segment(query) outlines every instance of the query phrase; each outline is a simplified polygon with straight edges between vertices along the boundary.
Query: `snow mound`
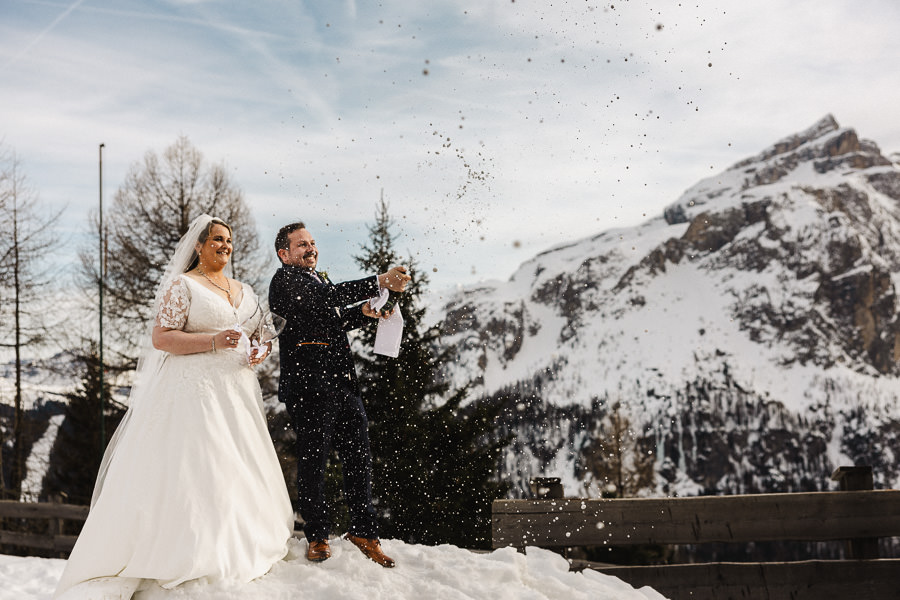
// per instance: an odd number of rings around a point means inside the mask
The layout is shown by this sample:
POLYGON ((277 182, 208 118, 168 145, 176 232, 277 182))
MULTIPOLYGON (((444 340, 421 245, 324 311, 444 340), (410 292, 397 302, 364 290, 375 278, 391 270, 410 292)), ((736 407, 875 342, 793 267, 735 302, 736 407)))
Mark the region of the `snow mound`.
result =
MULTIPOLYGON (((618 578, 591 571, 569 572, 567 561, 559 555, 546 550, 530 547, 524 555, 511 548, 499 549, 489 553, 477 553, 449 545, 434 547, 410 544, 394 540, 382 540, 384 551, 397 560, 397 568, 385 569, 368 560, 348 542, 337 539, 332 541, 333 558, 321 563, 310 563, 305 559, 306 541, 291 540, 288 555, 265 576, 244 585, 190 582, 172 590, 166 590, 154 585, 137 593, 134 600, 281 600, 309 598, 319 600, 346 600, 362 598, 373 600, 420 600, 425 597, 447 600, 546 600, 564 598, 569 600, 666 600, 663 596, 647 587, 637 590, 618 578)), ((65 564, 64 560, 0 555, 0 600, 49 600, 65 564)))

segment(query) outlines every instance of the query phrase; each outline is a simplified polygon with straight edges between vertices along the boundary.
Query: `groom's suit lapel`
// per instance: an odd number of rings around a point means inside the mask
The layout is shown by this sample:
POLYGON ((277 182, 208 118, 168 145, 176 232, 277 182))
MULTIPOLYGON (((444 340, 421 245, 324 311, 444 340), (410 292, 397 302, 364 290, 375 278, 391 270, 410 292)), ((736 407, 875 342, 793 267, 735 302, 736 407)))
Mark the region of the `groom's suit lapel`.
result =
MULTIPOLYGON (((332 287, 334 286, 333 282, 329 278, 326 271, 309 271, 308 275, 314 282, 321 283, 327 286, 332 287)), ((342 313, 341 308, 337 307, 333 307, 333 309, 338 318, 342 318, 342 313)))

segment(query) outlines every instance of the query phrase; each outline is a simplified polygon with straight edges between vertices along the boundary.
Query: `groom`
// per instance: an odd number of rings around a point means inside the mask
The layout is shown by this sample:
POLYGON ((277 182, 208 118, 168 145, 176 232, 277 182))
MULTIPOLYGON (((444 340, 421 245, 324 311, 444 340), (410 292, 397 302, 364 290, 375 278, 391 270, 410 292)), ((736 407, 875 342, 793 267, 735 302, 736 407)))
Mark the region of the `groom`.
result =
POLYGON ((299 509, 305 523, 304 531, 309 543, 307 558, 312 561, 323 561, 331 556, 328 540, 331 525, 324 483, 326 463, 332 448, 336 450, 343 466, 344 492, 352 523, 345 537, 369 558, 385 567, 394 567, 395 561, 383 553, 378 538, 376 517, 371 496, 372 461, 367 430, 368 424, 346 332, 361 326, 370 318, 379 317, 365 300, 378 295, 381 288, 402 292, 410 278, 404 267, 394 267, 386 273, 337 284, 332 283, 324 272, 316 272, 318 253, 313 236, 301 221, 282 227, 276 237, 275 248, 282 265, 274 275, 269 288, 269 306, 273 312, 286 318, 287 323, 280 337, 280 364, 279 399, 285 403, 296 438, 299 509))

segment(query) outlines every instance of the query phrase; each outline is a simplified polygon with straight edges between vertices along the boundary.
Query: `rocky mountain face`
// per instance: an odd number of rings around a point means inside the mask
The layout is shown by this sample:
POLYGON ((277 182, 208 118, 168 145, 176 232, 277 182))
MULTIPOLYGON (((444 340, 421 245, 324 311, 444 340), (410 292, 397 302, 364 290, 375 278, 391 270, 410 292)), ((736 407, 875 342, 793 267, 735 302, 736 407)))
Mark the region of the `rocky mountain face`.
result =
POLYGON ((507 408, 500 430, 516 434, 503 473, 516 481, 517 495, 527 495, 527 479, 536 475, 561 476, 568 495, 638 495, 726 493, 836 489, 828 477, 837 466, 867 463, 875 468, 876 488, 900 485, 900 457, 895 456, 900 429, 900 321, 897 314, 897 287, 900 268, 900 165, 884 157, 876 144, 841 126, 829 115, 807 130, 788 137, 719 174, 698 182, 656 217, 637 227, 613 230, 548 250, 523 264, 509 280, 459 290, 443 306, 443 340, 458 352, 443 374, 457 385, 470 382, 476 401, 503 402, 507 408))

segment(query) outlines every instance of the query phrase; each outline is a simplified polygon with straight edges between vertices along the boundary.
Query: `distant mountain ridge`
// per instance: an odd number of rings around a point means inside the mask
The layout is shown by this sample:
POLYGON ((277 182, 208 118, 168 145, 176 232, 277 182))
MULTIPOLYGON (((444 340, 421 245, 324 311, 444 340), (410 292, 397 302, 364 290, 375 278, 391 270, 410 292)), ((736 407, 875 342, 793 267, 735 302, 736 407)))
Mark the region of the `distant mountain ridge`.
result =
POLYGON ((598 492, 608 485, 608 461, 596 450, 619 424, 627 423, 628 440, 619 444, 631 472, 652 455, 652 475, 639 493, 704 493, 826 489, 831 469, 844 464, 873 464, 879 486, 900 485, 900 458, 894 456, 900 425, 896 399, 900 390, 900 320, 897 315, 897 274, 900 269, 900 166, 884 156, 874 142, 863 139, 828 115, 805 131, 784 138, 762 152, 692 186, 658 216, 637 227, 611 230, 545 251, 521 265, 509 281, 464 288, 448 299, 443 310, 443 340, 457 350, 458 359, 446 367, 445 376, 457 384, 471 382, 474 397, 510 404, 504 427, 518 436, 504 467, 524 485, 530 475, 561 475, 568 488, 598 492))

